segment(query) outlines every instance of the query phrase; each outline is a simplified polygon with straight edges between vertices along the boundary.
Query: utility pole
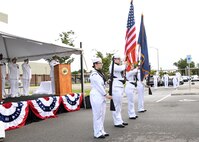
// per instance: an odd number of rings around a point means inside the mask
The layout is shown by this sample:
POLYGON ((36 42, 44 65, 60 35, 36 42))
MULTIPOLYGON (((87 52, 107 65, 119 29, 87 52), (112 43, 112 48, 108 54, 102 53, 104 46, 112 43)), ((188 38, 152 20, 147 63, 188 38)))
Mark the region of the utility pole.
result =
POLYGON ((157 52, 157 67, 158 67, 157 71, 159 72, 160 71, 159 64, 159 49, 154 47, 149 47, 155 49, 157 52))

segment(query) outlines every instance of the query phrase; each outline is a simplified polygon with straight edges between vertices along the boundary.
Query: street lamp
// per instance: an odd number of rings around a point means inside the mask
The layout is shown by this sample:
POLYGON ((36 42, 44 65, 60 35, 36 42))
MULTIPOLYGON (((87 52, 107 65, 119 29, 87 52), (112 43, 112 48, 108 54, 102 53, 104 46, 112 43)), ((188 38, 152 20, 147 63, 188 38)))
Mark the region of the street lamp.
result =
POLYGON ((159 73, 159 49, 154 47, 149 47, 155 49, 157 52, 157 58, 158 70, 157 70, 159 73))

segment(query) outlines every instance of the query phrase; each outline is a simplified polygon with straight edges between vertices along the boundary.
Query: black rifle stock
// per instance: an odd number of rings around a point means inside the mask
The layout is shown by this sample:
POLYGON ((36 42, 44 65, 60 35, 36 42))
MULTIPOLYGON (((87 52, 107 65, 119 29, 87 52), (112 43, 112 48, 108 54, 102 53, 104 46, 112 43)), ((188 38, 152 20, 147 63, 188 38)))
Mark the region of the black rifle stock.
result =
POLYGON ((147 80, 148 78, 148 84, 147 84, 149 88, 149 91, 148 89, 149 93, 147 94, 152 95, 152 93, 150 85, 150 64, 149 67, 149 72, 147 80))
MULTIPOLYGON (((109 95, 112 96, 112 91, 113 79, 114 65, 114 58, 113 56, 112 61, 111 72, 109 86, 109 95)), ((110 109, 111 111, 115 111, 115 108, 114 103, 112 98, 110 101, 110 109)))

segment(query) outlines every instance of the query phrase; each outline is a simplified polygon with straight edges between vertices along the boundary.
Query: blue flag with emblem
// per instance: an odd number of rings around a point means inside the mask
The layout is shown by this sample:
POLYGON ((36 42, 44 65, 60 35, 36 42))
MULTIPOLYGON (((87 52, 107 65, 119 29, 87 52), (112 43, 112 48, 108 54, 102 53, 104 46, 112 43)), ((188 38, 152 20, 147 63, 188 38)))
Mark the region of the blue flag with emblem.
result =
POLYGON ((149 73, 150 71, 149 61, 148 54, 147 40, 145 28, 144 24, 143 15, 141 17, 140 30, 139 34, 138 43, 141 49, 140 69, 141 76, 141 80, 142 82, 149 73))

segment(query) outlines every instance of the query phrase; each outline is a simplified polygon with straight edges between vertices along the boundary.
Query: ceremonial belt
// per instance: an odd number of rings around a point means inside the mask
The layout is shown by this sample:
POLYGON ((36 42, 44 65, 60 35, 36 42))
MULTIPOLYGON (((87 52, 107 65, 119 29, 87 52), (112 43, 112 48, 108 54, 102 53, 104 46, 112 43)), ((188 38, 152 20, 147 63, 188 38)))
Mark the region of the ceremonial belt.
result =
MULTIPOLYGON (((126 81, 124 80, 117 80, 119 81, 124 84, 125 84, 126 81)), ((113 78, 118 78, 115 76, 113 76, 113 78)))
POLYGON ((128 82, 130 83, 136 87, 137 87, 137 82, 128 82))

